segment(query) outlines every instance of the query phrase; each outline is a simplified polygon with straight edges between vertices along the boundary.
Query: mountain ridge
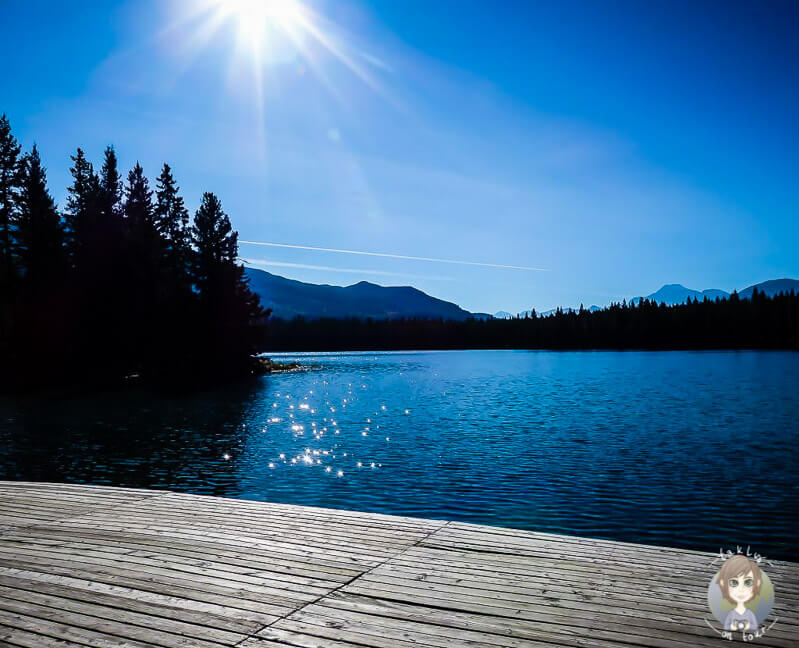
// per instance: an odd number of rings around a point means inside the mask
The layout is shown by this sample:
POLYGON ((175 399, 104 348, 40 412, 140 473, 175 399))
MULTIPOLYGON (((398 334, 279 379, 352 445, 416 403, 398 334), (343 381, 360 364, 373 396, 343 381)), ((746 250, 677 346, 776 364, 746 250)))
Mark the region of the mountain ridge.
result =
POLYGON ((295 317, 318 318, 371 318, 375 319, 418 318, 437 318, 461 320, 486 315, 467 311, 456 304, 433 297, 416 288, 409 286, 382 286, 366 281, 361 281, 344 287, 325 284, 312 284, 279 276, 257 268, 245 267, 251 290, 259 295, 263 306, 271 308, 275 317, 290 319, 295 317))
MULTIPOLYGON (((470 318, 483 319, 507 319, 530 316, 533 310, 523 311, 515 315, 507 311, 498 311, 493 314, 470 312, 454 303, 434 297, 412 286, 383 286, 364 280, 345 286, 307 283, 273 274, 257 268, 244 267, 251 289, 260 296, 263 306, 272 308, 274 317, 289 319, 299 316, 312 319, 325 317, 334 318, 386 319, 409 318, 466 320, 470 318)), ((719 289, 694 290, 676 283, 662 285, 660 289, 646 296, 647 300, 674 305, 684 303, 689 299, 727 299, 731 294, 719 289)), ((755 288, 769 296, 793 290, 799 294, 799 280, 783 278, 756 283, 743 289, 737 294, 742 298, 750 298, 755 288)), ((537 312, 539 316, 553 315, 558 309, 537 312)), ((603 308, 594 304, 585 310, 594 312, 603 308)), ((561 307, 562 312, 577 312, 573 307, 561 307)), ((639 296, 628 300, 632 304, 638 303, 643 298, 639 296)))

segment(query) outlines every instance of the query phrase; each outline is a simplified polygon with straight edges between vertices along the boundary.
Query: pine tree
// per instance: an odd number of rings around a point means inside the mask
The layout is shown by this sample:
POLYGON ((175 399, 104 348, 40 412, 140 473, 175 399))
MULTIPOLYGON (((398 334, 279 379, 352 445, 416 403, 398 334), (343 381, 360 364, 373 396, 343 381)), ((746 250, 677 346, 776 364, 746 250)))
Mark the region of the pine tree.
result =
POLYGON ((115 219, 121 215, 122 183, 122 179, 118 169, 118 160, 113 146, 108 146, 104 153, 104 160, 100 176, 100 212, 106 222, 110 219, 115 219))
POLYGON ((196 249, 196 256, 194 266, 194 279, 201 296, 209 297, 217 286, 235 265, 238 253, 237 232, 233 231, 228 215, 222 209, 221 203, 215 194, 205 191, 200 208, 195 215, 192 231, 192 241, 196 249))
POLYGON ((156 199, 154 213, 155 227, 166 243, 166 260, 168 265, 176 274, 181 275, 188 271, 188 265, 190 261, 190 230, 188 226, 189 214, 184 204, 183 198, 178 194, 179 190, 169 165, 165 163, 156 184, 156 199))
POLYGON ((73 164, 70 170, 73 178, 73 183, 68 189, 67 208, 64 214, 66 230, 66 237, 67 249, 73 265, 79 267, 85 263, 86 250, 92 248, 95 241, 98 216, 98 208, 99 182, 92 165, 86 158, 82 149, 78 148, 76 154, 71 157, 73 164))
POLYGON ((0 265, 0 291, 7 294, 7 288, 12 282, 14 273, 11 229, 19 193, 20 173, 20 159, 21 147, 11 132, 10 124, 5 114, 0 117, 0 265))
POLYGON ((31 153, 23 157, 21 168, 21 188, 18 200, 18 211, 14 223, 14 253, 27 290, 36 295, 62 279, 66 266, 63 245, 64 234, 60 217, 55 203, 47 188, 46 171, 41 162, 38 148, 34 145, 31 153))
POLYGON ((154 233, 154 213, 152 199, 152 192, 149 187, 149 182, 143 172, 141 165, 137 162, 133 169, 128 174, 127 183, 125 190, 124 215, 132 232, 136 232, 133 236, 154 233))
POLYGON ((230 220, 223 210, 219 199, 212 193, 206 192, 203 196, 202 204, 196 213, 192 230, 192 240, 196 248, 193 279, 201 301, 201 315, 205 328, 203 346, 208 352, 208 357, 220 373, 240 374, 251 365, 251 354, 254 350, 255 339, 251 323, 264 315, 257 296, 249 290, 243 266, 237 264, 238 252, 238 233, 232 230, 230 220))
POLYGON ((129 171, 124 191, 125 197, 123 210, 125 219, 128 245, 121 282, 124 288, 128 316, 123 325, 124 331, 120 336, 125 340, 129 355, 137 370, 146 370, 146 366, 150 361, 152 348, 158 336, 159 310, 163 301, 163 284, 161 280, 160 268, 163 246, 154 224, 153 193, 139 162, 129 171))

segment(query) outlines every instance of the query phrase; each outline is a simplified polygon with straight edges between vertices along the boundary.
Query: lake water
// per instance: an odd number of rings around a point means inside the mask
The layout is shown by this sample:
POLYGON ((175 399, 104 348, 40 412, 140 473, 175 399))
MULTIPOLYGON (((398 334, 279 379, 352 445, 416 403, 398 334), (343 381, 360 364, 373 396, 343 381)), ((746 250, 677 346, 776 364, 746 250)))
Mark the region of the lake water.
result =
POLYGON ((271 376, 213 391, 173 399, 134 392, 65 399, 0 399, 0 479, 62 481, 171 489, 206 494, 446 519, 707 550, 747 544, 767 556, 789 558, 799 532, 799 468, 795 459, 799 433, 799 354, 771 352, 576 352, 460 351, 452 352, 279 354, 272 357, 298 358, 312 370, 271 376))

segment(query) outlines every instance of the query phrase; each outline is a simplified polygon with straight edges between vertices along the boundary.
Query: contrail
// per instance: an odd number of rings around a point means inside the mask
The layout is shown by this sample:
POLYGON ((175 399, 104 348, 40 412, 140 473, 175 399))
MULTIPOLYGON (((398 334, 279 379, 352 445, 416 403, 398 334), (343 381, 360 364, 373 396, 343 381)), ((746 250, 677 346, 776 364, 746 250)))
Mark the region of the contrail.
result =
POLYGON ((369 269, 346 268, 318 265, 273 261, 264 259, 240 258, 238 259, 244 263, 257 266, 272 267, 284 267, 302 269, 320 270, 334 272, 356 274, 418 279, 450 281, 455 280, 451 277, 443 276, 421 275, 379 270, 369 269))
POLYGON ((242 244, 273 247, 317 251, 397 259, 451 264, 486 267, 526 271, 535 271, 548 272, 550 269, 540 268, 469 261, 435 258, 414 256, 340 249, 298 245, 267 242, 251 241, 242 240, 238 242, 242 244))

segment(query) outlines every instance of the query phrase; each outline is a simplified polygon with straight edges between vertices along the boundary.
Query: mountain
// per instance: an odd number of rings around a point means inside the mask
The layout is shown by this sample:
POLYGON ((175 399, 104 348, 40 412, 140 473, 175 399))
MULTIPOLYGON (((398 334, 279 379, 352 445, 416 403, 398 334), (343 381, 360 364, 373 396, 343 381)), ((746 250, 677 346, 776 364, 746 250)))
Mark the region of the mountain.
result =
POLYGON ((259 269, 245 267, 251 290, 259 295, 263 306, 272 308, 274 317, 289 318, 300 316, 308 318, 330 317, 335 318, 347 318, 351 317, 380 319, 393 318, 437 318, 463 320, 473 317, 492 317, 485 314, 472 314, 453 303, 434 298, 419 290, 411 287, 386 287, 363 281, 346 287, 311 284, 289 279, 259 269))
POLYGON ((717 289, 707 289, 702 291, 702 295, 707 297, 710 300, 721 299, 725 299, 729 297, 729 293, 723 290, 717 289))
MULTIPOLYGON (((683 304, 689 299, 693 300, 695 298, 701 301, 706 297, 710 300, 714 300, 718 298, 724 299, 729 297, 729 293, 718 289, 712 289, 701 291, 690 289, 680 284, 666 284, 657 291, 646 296, 646 299, 658 303, 665 303, 669 305, 683 304)), ((642 297, 636 297, 630 300, 630 303, 638 303, 642 297)))
MULTIPOLYGON (((710 289, 699 291, 687 288, 680 284, 666 284, 657 291, 647 296, 647 299, 659 303, 663 302, 669 305, 681 304, 686 302, 689 298, 693 300, 695 298, 701 301, 706 297, 711 300, 728 298, 731 294, 719 289, 710 289)), ((748 287, 739 292, 740 298, 751 298, 754 288, 770 297, 780 293, 793 291, 799 293, 799 280, 784 278, 762 282, 748 287)), ((629 302, 637 303, 642 297, 635 297, 629 302)))
POLYGON ((793 291, 799 294, 799 280, 783 278, 781 279, 771 280, 750 286, 740 291, 739 296, 743 298, 751 298, 754 288, 770 297, 780 293, 793 291))
MULTIPOLYGON (((363 281, 346 287, 311 284, 289 279, 258 269, 247 267, 245 271, 252 290, 260 296, 263 306, 272 308, 275 317, 286 318, 301 316, 308 318, 330 317, 335 318, 353 317, 378 319, 395 318, 424 318, 464 320, 469 318, 484 319, 509 319, 516 316, 506 311, 499 311, 492 316, 485 313, 471 313, 450 302, 438 299, 412 287, 386 287, 363 281)), ((648 295, 647 299, 672 305, 684 303, 689 298, 701 301, 706 297, 711 300, 728 298, 730 293, 717 289, 699 291, 690 289, 680 284, 666 284, 657 291, 648 295)), ((743 289, 739 294, 743 298, 751 297, 754 288, 770 296, 792 290, 799 293, 799 280, 783 278, 764 282, 743 289)), ((556 309, 538 313, 539 317, 555 314, 556 309)), ((593 311, 602 310, 598 305, 592 305, 586 310, 593 311)), ((516 315, 523 318, 532 314, 529 310, 516 315)), ((575 312, 574 308, 563 308, 563 312, 575 312)), ((635 297, 629 303, 637 303, 642 297, 635 297)))

